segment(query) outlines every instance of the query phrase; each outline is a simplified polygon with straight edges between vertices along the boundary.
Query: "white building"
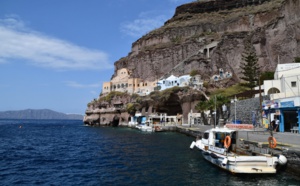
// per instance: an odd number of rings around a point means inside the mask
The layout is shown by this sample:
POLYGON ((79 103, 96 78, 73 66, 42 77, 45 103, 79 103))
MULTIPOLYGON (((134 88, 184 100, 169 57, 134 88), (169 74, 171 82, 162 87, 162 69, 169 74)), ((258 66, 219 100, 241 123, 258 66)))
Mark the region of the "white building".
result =
POLYGON ((157 82, 159 88, 158 88, 160 91, 163 90, 177 86, 181 87, 188 86, 190 81, 191 76, 189 75, 185 75, 178 77, 177 77, 173 75, 171 75, 171 76, 165 79, 162 79, 157 82))
POLYGON ((219 72, 217 75, 214 75, 210 78, 214 81, 219 81, 230 78, 232 77, 232 73, 227 71, 225 73, 224 70, 221 68, 220 67, 219 72))
POLYGON ((299 87, 300 79, 300 63, 290 63, 288 64, 278 64, 278 65, 274 74, 274 80, 268 80, 264 81, 264 94, 270 96, 270 100, 263 103, 263 107, 267 110, 271 109, 271 111, 276 112, 279 117, 280 121, 279 132, 294 131, 290 129, 299 129, 300 119, 300 85, 299 87))

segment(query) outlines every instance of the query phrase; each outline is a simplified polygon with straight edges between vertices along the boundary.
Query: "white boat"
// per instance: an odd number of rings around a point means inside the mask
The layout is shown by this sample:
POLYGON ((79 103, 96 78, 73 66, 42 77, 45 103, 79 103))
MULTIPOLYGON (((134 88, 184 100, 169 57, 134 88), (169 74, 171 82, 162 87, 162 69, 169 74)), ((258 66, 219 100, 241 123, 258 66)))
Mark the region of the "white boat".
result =
POLYGON ((155 129, 151 126, 149 126, 145 124, 140 124, 136 126, 136 128, 142 131, 147 132, 153 132, 154 130, 155 129))
MULTIPOLYGON (((190 146, 191 150, 195 147, 200 150, 204 158, 213 164, 219 167, 232 173, 260 174, 272 174, 276 173, 278 167, 287 163, 286 157, 282 155, 274 156, 270 154, 265 153, 257 152, 250 152, 245 149, 237 147, 237 142, 238 130, 231 129, 223 127, 225 128, 215 128, 205 131, 204 135, 202 139, 195 139, 190 146)), ((272 137, 269 137, 269 146, 276 148, 276 139, 272 137)))

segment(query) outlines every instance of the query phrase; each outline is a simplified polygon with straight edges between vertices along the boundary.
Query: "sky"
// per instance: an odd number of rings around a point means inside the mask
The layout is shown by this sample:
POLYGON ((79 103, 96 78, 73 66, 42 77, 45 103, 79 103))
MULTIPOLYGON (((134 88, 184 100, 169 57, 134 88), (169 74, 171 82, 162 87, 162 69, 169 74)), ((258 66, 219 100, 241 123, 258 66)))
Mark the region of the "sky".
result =
POLYGON ((58 112, 84 114, 88 103, 100 95, 103 82, 109 82, 114 72, 114 62, 127 55, 131 50, 132 43, 150 31, 160 27, 174 15, 177 6, 193 1, 191 0, 0 0, 0 111, 31 109, 50 109, 58 112))

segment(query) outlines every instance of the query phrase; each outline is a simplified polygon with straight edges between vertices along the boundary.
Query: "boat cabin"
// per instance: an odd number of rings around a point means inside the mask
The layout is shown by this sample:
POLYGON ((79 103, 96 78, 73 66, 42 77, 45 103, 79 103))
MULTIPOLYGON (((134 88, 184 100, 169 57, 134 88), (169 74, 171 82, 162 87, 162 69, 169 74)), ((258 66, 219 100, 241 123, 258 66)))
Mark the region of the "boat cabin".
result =
POLYGON ((236 151, 237 132, 234 130, 227 129, 221 128, 223 129, 216 128, 215 129, 209 130, 205 132, 203 137, 202 139, 202 143, 205 144, 206 148, 210 150, 224 155, 226 149, 227 152, 232 151, 236 151))

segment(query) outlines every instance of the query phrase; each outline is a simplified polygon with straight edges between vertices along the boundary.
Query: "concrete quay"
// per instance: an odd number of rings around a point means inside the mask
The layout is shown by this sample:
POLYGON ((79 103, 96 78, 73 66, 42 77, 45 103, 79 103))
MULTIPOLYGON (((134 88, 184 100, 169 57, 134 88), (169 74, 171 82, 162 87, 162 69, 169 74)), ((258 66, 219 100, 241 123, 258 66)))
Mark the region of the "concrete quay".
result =
MULTIPOLYGON (((284 132, 276 132, 272 134, 274 136, 277 142, 276 152, 283 155, 287 158, 288 162, 285 171, 291 173, 291 174, 300 178, 300 134, 296 133, 284 132)), ((252 130, 239 130, 238 138, 255 142, 259 142, 264 144, 268 144, 268 137, 270 136, 270 132, 263 128, 255 128, 252 130)), ((213 128, 213 126, 207 125, 196 125, 192 126, 186 125, 177 126, 177 132, 185 134, 190 136, 197 137, 202 137, 203 133, 207 130, 213 128)))

